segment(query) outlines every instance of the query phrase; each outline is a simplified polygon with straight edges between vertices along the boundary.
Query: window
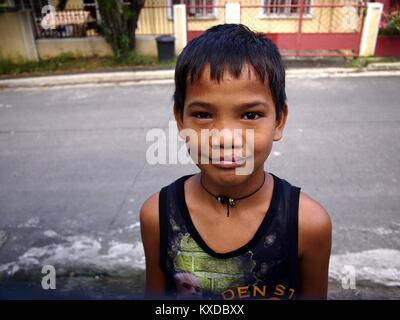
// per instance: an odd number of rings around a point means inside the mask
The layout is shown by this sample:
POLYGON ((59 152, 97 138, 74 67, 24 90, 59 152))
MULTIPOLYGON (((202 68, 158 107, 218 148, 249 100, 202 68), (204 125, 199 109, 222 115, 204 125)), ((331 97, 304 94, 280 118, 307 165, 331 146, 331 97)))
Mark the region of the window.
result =
POLYGON ((212 0, 190 0, 189 3, 188 7, 189 11, 189 16, 192 17, 206 17, 213 16, 213 10, 214 8, 209 6, 212 6, 214 1, 212 0))
MULTIPOLYGON (((264 15, 283 16, 298 16, 300 11, 300 0, 263 0, 264 5, 273 7, 264 7, 263 10, 264 15)), ((310 14, 310 6, 304 6, 304 15, 310 14)), ((311 0, 304 0, 304 5, 309 5, 311 4, 311 0)))
POLYGON ((187 8, 188 18, 215 18, 217 15, 217 8, 213 7, 215 4, 216 0, 168 0, 168 4, 172 7, 171 8, 169 16, 171 19, 173 15, 172 5, 177 4, 186 4, 187 8))
POLYGON ((97 0, 82 0, 82 5, 84 10, 90 12, 90 15, 91 21, 100 21, 100 15, 98 7, 97 0))

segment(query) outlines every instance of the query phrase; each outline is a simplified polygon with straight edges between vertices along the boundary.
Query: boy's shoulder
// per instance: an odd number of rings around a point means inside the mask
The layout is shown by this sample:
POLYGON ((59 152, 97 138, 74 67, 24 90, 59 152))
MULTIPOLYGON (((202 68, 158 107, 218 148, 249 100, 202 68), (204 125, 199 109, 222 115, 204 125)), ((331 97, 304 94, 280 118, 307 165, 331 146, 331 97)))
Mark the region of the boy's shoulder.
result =
MULTIPOLYGON (((298 209, 299 221, 299 231, 305 231, 307 235, 314 236, 320 231, 323 231, 331 228, 331 220, 329 215, 326 209, 316 200, 304 192, 300 190, 299 197, 299 205, 298 209)), ((298 187, 287 180, 279 177, 275 175, 281 182, 285 193, 289 193, 293 187, 298 188, 298 187)))
POLYGON ((143 203, 140 209, 139 218, 140 216, 140 223, 142 227, 146 226, 150 228, 151 228, 151 226, 155 227, 158 225, 159 221, 158 211, 159 199, 159 191, 157 191, 147 198, 143 203))
POLYGON ((326 209, 317 201, 305 193, 301 191, 299 201, 299 225, 300 247, 314 247, 330 241, 331 236, 332 224, 331 219, 326 209))
POLYGON ((300 220, 303 220, 303 223, 306 222, 306 226, 310 228, 321 225, 326 224, 330 221, 330 217, 326 209, 316 200, 312 198, 307 194, 301 191, 299 201, 299 210, 300 220))
POLYGON ((160 193, 163 188, 169 188, 180 181, 187 178, 191 176, 192 174, 188 175, 184 175, 161 187, 160 190, 154 193, 147 198, 143 203, 140 210, 140 219, 141 223, 150 224, 158 224, 159 220, 159 209, 160 193))

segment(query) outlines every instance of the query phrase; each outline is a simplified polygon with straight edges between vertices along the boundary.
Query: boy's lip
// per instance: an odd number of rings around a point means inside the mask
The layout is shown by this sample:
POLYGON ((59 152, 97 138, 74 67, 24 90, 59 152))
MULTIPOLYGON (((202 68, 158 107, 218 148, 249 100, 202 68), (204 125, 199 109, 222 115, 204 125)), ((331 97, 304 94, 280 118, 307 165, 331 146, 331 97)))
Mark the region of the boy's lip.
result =
POLYGON ((216 156, 212 156, 213 153, 207 154, 201 154, 200 156, 203 160, 199 160, 202 162, 205 160, 203 159, 208 159, 208 162, 204 162, 214 165, 218 167, 224 168, 226 167, 228 168, 241 166, 246 163, 245 162, 253 157, 253 155, 248 155, 242 156, 240 152, 235 152, 224 154, 226 155, 220 153, 216 150, 216 156))
POLYGON ((244 157, 233 155, 227 155, 226 157, 222 156, 214 158, 209 159, 211 164, 219 168, 224 168, 228 169, 235 168, 242 166, 245 162, 248 157, 244 157))
POLYGON ((245 157, 233 154, 232 154, 224 156, 225 155, 223 155, 219 157, 212 157, 211 156, 210 161, 218 163, 225 162, 243 163, 247 160, 246 159, 250 158, 249 156, 245 157))
POLYGON ((243 165, 243 163, 240 163, 232 161, 227 161, 223 160, 225 161, 220 161, 219 163, 215 163, 211 162, 212 165, 218 168, 227 169, 234 169, 239 167, 243 165))

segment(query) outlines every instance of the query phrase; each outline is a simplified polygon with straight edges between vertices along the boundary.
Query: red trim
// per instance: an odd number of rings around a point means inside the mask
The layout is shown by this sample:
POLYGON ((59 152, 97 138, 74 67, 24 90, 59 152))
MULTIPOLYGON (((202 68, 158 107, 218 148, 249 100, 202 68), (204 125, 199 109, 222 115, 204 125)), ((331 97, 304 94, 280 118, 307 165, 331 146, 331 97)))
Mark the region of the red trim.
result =
POLYGON ((300 53, 302 40, 302 28, 304 9, 304 0, 300 0, 299 16, 298 23, 298 29, 296 41, 296 49, 297 51, 296 53, 297 57, 300 53))
POLYGON ((187 29, 188 30, 187 33, 187 41, 189 41, 201 35, 204 31, 190 31, 187 29))
POLYGON ((379 36, 377 40, 376 48, 375 52, 375 56, 387 56, 400 57, 400 36, 379 36))
POLYGON ((359 43, 359 33, 301 33, 301 41, 299 46, 300 47, 296 48, 297 33, 274 33, 272 34, 267 34, 267 37, 274 41, 277 46, 281 49, 297 50, 339 50, 346 49, 351 50, 358 51, 359 43))
MULTIPOLYGON (((243 8, 285 8, 291 6, 289 7, 295 8, 300 7, 300 4, 289 4, 291 5, 286 4, 282 4, 264 5, 252 5, 244 4, 240 6, 243 8)), ((345 4, 319 4, 321 5, 315 4, 308 4, 304 3, 304 7, 307 8, 307 7, 314 8, 337 8, 344 7, 347 5, 345 4)), ((358 8, 365 7, 366 7, 366 5, 362 3, 358 4, 353 4, 350 6, 358 8)))
MULTIPOLYGON (((268 33, 267 37, 273 41, 277 45, 279 49, 288 50, 348 50, 359 51, 359 33, 302 33, 299 48, 297 47, 298 33, 268 33)), ((204 31, 188 31, 188 41, 201 35, 204 31)))
POLYGON ((383 4, 383 10, 385 13, 389 13, 391 6, 391 0, 377 0, 374 2, 378 2, 383 4))

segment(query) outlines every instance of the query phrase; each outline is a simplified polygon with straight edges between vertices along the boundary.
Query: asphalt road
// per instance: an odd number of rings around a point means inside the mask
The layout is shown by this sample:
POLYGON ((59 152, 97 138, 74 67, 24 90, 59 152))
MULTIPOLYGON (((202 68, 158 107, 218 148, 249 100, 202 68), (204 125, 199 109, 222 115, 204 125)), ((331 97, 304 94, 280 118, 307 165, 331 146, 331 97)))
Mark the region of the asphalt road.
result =
MULTIPOLYGON (((172 117, 172 100, 173 86, 169 84, 151 85, 117 85, 0 92, 0 281, 0 297, 60 297, 119 298, 140 297, 142 291, 144 262, 138 219, 139 206, 149 195, 182 175, 197 171, 193 165, 151 165, 146 162, 146 151, 151 143, 145 140, 148 129, 156 128, 167 130, 172 117), (58 290, 50 292, 41 289, 41 267, 45 264, 56 265, 58 290)), ((323 204, 332 217, 334 229, 330 276, 330 298, 364 299, 369 298, 400 298, 400 89, 400 77, 307 78, 288 79, 287 88, 289 116, 283 140, 275 144, 265 169, 289 181, 323 204), (355 288, 344 289, 342 285, 343 276, 350 274, 356 279, 355 288)))

